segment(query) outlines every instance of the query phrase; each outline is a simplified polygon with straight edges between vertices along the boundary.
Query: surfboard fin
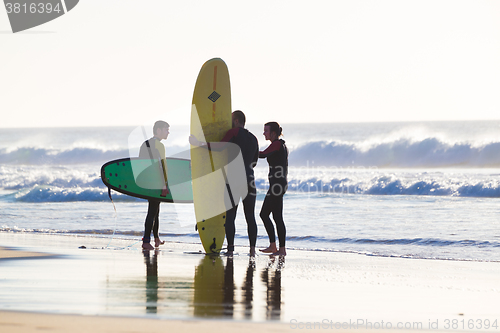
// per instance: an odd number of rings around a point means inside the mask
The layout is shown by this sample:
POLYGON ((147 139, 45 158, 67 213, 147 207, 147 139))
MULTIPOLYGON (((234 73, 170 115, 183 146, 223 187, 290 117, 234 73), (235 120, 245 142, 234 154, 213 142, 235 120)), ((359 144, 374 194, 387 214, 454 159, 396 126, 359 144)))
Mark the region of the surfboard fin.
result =
POLYGON ((212 253, 216 253, 216 238, 213 238, 213 242, 210 246, 210 251, 211 249, 212 253))

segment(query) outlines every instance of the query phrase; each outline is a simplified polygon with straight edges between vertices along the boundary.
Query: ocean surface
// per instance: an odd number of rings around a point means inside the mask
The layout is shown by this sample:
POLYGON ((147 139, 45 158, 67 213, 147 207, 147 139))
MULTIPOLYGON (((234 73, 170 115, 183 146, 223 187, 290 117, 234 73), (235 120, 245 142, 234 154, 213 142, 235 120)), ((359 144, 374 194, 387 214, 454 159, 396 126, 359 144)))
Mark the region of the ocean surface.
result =
MULTIPOLYGON (((290 150, 289 188, 284 201, 284 216, 287 229, 287 247, 309 251, 349 252, 377 256, 449 260, 500 261, 500 121, 478 122, 367 123, 351 124, 282 124, 284 137, 290 150)), ((140 127, 96 127, 91 128, 60 128, 0 129, 0 233, 63 234, 101 239, 103 247, 116 247, 112 240, 128 240, 130 246, 137 246, 141 239, 147 207, 147 201, 112 192, 116 212, 100 177, 100 166, 109 160, 136 155, 144 138, 140 127)), ((200 240, 196 231, 193 204, 165 204, 161 205, 160 234, 165 241, 197 244, 200 240)), ((170 135, 165 144, 167 154, 189 158, 188 127, 171 124, 170 135)), ((256 212, 259 230, 258 246, 268 246, 268 239, 258 215, 267 187, 267 161, 260 160, 256 169, 258 192, 256 212)), ((237 219, 236 252, 248 252, 248 239, 241 207, 237 219)), ((261 150, 268 146, 262 134, 262 125, 249 125, 248 129, 258 137, 261 150)))

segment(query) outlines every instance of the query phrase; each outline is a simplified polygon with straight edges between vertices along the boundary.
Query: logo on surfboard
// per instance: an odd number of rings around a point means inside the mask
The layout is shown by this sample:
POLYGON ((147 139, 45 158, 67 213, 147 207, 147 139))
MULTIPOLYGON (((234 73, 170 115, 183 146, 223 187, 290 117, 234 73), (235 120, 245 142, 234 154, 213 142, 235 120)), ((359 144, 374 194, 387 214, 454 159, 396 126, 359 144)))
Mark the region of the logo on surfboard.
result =
POLYGON ((215 91, 213 91, 211 95, 207 98, 210 100, 215 103, 219 97, 220 97, 222 96, 215 91))
POLYGON ((4 3, 13 33, 14 33, 26 30, 53 20, 65 14, 74 8, 78 4, 79 0, 4 0, 4 3))

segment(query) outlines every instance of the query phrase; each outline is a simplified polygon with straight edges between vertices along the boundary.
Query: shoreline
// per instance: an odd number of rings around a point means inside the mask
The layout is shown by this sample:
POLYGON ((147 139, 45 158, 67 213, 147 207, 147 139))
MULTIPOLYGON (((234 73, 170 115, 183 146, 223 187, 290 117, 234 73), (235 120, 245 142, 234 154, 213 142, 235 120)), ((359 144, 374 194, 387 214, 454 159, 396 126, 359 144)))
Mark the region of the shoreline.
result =
POLYGON ((57 316, 78 316, 93 323, 95 318, 109 317, 111 322, 121 322, 123 318, 141 321, 166 322, 180 331, 194 328, 193 322, 216 322, 233 329, 231 325, 249 326, 263 331, 301 329, 312 323, 331 323, 329 329, 334 329, 333 323, 356 323, 356 329, 365 329, 359 324, 386 325, 390 323, 392 331, 399 328, 398 323, 420 323, 419 330, 434 330, 433 324, 439 323, 437 329, 446 329, 446 323, 474 320, 497 320, 500 326, 500 289, 496 280, 500 274, 500 264, 493 262, 454 261, 377 257, 349 253, 290 250, 283 260, 259 254, 254 260, 248 256, 245 248, 238 248, 239 255, 231 259, 226 257, 209 257, 202 254, 187 254, 201 250, 201 245, 193 244, 167 243, 158 251, 142 251, 133 247, 125 247, 132 242, 115 239, 110 249, 102 248, 103 239, 57 235, 43 235, 0 233, 0 267, 0 317, 6 320, 12 317, 4 313, 18 313, 19 321, 45 322, 49 320, 37 316, 47 316, 58 322, 57 316), (79 248, 83 243, 87 245, 85 250, 79 248))

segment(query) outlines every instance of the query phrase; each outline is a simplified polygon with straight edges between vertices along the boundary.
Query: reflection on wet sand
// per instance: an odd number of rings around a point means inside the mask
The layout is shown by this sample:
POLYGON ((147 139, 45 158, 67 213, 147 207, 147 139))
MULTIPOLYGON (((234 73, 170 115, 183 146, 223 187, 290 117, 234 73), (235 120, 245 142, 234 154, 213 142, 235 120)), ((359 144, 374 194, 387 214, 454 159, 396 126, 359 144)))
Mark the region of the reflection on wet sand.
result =
POLYGON ((200 262, 200 264, 196 267, 194 279, 194 296, 193 303, 195 316, 208 317, 219 317, 223 315, 223 305, 224 295, 223 291, 224 279, 224 266, 220 257, 205 256, 200 262))
POLYGON ((144 261, 146 268, 145 293, 145 310, 147 314, 167 313, 192 310, 191 315, 207 318, 235 318, 253 320, 256 314, 268 320, 280 320, 282 303, 281 271, 284 267, 284 257, 270 257, 265 266, 260 273, 262 285, 254 285, 254 277, 257 271, 257 264, 255 257, 250 257, 243 275, 241 269, 241 260, 239 263, 240 273, 235 280, 235 259, 231 257, 223 258, 216 256, 204 256, 195 268, 194 280, 187 277, 171 277, 158 275, 158 261, 159 251, 143 251, 144 261), (237 287, 240 281, 242 287, 237 287), (256 298, 256 288, 258 293, 256 298))
POLYGON ((276 261, 276 257, 272 256, 269 261, 268 265, 263 271, 261 277, 263 282, 266 287, 267 292, 266 303, 266 319, 271 320, 279 320, 281 316, 281 274, 283 267, 284 269, 285 258, 284 256, 280 256, 276 267, 273 272, 272 268, 276 261))
MULTIPOLYGON (((236 314, 240 314, 246 319, 252 319, 254 307, 254 286, 253 279, 256 268, 255 258, 250 257, 241 289, 241 294, 240 301, 237 300, 236 293, 237 289, 234 277, 234 259, 228 256, 225 267, 221 258, 206 256, 200 262, 196 269, 194 285, 194 315, 200 317, 216 317, 233 318, 236 314)), ((284 257, 279 258, 276 265, 276 257, 270 257, 269 261, 266 267, 262 272, 262 281, 266 289, 265 303, 266 311, 266 319, 279 320, 281 316, 281 271, 284 266, 284 257)))
MULTIPOLYGON (((131 299, 136 292, 141 291, 145 296, 145 303, 144 305, 146 314, 184 315, 190 312, 190 305, 192 301, 193 291, 193 283, 192 276, 180 275, 173 275, 169 274, 169 267, 160 265, 161 271, 167 272, 167 274, 159 274, 158 262, 161 252, 157 250, 153 252, 143 251, 144 262, 146 266, 146 281, 140 284, 134 281, 128 282, 129 286, 128 294, 124 297, 131 299)), ((140 300, 136 299, 136 304, 142 304, 137 302, 140 300)))
POLYGON ((226 266, 224 270, 224 276, 223 295, 224 293, 223 302, 223 315, 226 317, 233 317, 234 313, 235 294, 234 271, 234 265, 233 258, 229 257, 226 262, 226 266))
POLYGON ((150 256, 150 251, 145 250, 147 251, 143 251, 145 264, 146 264, 146 313, 157 313, 158 295, 158 263, 157 261, 158 251, 154 251, 153 257, 150 256))
POLYGON ((255 270, 256 270, 255 259, 254 257, 250 257, 246 272, 245 279, 242 288, 243 298, 242 302, 244 306, 244 319, 252 319, 253 299, 253 278, 255 270))

